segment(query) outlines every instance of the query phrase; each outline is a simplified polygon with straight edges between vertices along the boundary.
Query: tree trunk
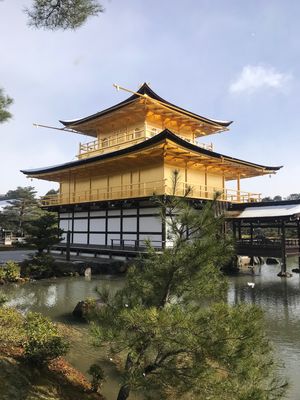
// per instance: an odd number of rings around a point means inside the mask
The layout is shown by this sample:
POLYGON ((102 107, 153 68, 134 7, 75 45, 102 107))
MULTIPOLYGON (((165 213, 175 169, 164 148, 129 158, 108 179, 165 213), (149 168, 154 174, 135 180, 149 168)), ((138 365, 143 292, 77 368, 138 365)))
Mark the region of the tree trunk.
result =
POLYGON ((130 393, 130 389, 129 385, 125 384, 126 385, 121 386, 117 399, 118 400, 127 400, 127 397, 128 399, 130 393))

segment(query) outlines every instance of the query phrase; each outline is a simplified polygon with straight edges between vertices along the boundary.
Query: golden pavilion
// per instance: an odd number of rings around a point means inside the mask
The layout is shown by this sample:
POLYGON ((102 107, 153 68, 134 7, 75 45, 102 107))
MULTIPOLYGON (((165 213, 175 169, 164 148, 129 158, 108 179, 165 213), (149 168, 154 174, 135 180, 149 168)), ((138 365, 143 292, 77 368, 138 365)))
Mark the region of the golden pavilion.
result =
POLYGON ((219 201, 225 203, 251 203, 260 201, 260 195, 240 190, 241 179, 274 173, 281 168, 261 165, 231 157, 215 152, 212 145, 201 143, 201 139, 209 135, 228 130, 232 121, 223 121, 206 118, 172 104, 158 96, 145 82, 136 93, 115 85, 119 89, 123 89, 131 93, 129 98, 109 108, 84 118, 68 121, 60 121, 64 126, 64 130, 90 136, 93 140, 79 145, 77 160, 58 165, 21 171, 31 178, 36 178, 59 183, 59 194, 42 198, 43 207, 59 213, 60 227, 66 232, 71 232, 71 243, 75 245, 111 247, 118 245, 123 247, 134 245, 138 249, 147 238, 160 248, 166 244, 166 228, 161 220, 159 210, 152 201, 153 195, 162 196, 174 195, 172 181, 174 169, 179 172, 179 184, 176 188, 175 196, 185 196, 189 187, 188 198, 201 203, 213 199, 216 192, 221 193, 219 201), (235 189, 230 189, 225 185, 231 181, 235 181, 235 189))

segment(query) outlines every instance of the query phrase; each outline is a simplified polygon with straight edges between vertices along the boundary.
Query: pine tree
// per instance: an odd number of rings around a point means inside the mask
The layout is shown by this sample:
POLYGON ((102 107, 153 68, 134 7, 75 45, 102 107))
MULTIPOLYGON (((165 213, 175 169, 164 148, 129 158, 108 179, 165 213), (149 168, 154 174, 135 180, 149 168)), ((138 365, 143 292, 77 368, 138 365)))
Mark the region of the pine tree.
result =
POLYGON ((33 0, 33 4, 31 8, 26 8, 25 11, 29 18, 29 25, 39 28, 54 30, 63 29, 63 30, 72 29, 77 29, 85 23, 89 17, 96 16, 103 11, 103 7, 99 4, 98 0, 33 0))
POLYGON ((7 205, 1 215, 2 223, 2 227, 6 229, 11 230, 15 232, 21 236, 24 236, 24 227, 25 223, 34 219, 41 215, 42 211, 39 207, 38 202, 35 196, 36 194, 35 188, 31 186, 26 187, 19 187, 15 190, 9 190, 5 196, 10 204, 8 207, 7 205))
POLYGON ((0 88, 0 123, 3 123, 9 120, 12 116, 10 112, 6 109, 13 103, 13 99, 6 95, 4 93, 3 89, 0 88))
POLYGON ((57 217, 53 214, 47 212, 39 218, 28 223, 26 229, 28 236, 26 242, 31 245, 35 246, 37 250, 39 255, 43 254, 44 250, 48 250, 52 246, 60 242, 63 230, 59 229, 58 224, 57 217))
MULTIPOLYGON (((170 199, 159 200, 162 210, 162 215, 168 227, 174 243, 173 248, 167 248, 160 255, 148 244, 147 258, 143 259, 129 270, 124 289, 113 296, 106 292, 98 293, 106 306, 94 312, 90 317, 92 324, 92 332, 96 346, 108 346, 111 358, 118 365, 123 362, 122 374, 122 383, 117 400, 126 400, 132 391, 142 392, 146 399, 177 399, 268 400, 279 398, 284 391, 284 383, 277 378, 271 347, 264 333, 262 311, 255 306, 243 305, 231 306, 225 303, 227 284, 219 269, 231 254, 231 244, 222 233, 222 218, 216 216, 216 202, 207 203, 201 211, 193 209, 187 201, 174 197, 170 199)), ((178 174, 174 174, 174 195, 178 182, 178 174)))

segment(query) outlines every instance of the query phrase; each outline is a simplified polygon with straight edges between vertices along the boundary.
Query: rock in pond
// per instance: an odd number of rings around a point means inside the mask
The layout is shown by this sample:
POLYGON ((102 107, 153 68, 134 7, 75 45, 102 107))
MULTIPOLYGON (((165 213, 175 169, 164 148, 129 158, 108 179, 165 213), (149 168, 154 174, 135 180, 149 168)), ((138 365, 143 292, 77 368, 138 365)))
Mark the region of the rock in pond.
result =
POLYGON ((296 268, 292 269, 292 272, 296 273, 300 273, 300 268, 296 268))
POLYGON ((270 257, 266 259, 266 264, 272 265, 279 264, 280 262, 279 260, 275 258, 270 257))
POLYGON ((292 273, 288 272, 284 272, 280 271, 277 275, 279 277, 284 277, 288 278, 292 277, 292 273))
POLYGON ((72 313, 74 317, 86 320, 88 316, 89 313, 96 309, 99 309, 106 306, 107 305, 100 300, 98 299, 89 299, 82 301, 78 302, 74 309, 72 313))

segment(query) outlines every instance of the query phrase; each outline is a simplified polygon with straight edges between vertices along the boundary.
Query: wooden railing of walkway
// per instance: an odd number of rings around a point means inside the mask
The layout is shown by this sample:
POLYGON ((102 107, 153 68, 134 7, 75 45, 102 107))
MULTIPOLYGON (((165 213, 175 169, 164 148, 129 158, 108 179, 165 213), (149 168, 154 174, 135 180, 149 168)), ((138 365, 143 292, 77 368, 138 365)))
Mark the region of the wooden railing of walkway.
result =
POLYGON ((273 239, 266 238, 262 239, 242 239, 236 241, 236 253, 239 255, 255 256, 268 257, 276 257, 281 258, 284 250, 285 250, 286 255, 299 255, 300 251, 300 243, 298 239, 286 239, 283 241, 280 239, 273 239))

